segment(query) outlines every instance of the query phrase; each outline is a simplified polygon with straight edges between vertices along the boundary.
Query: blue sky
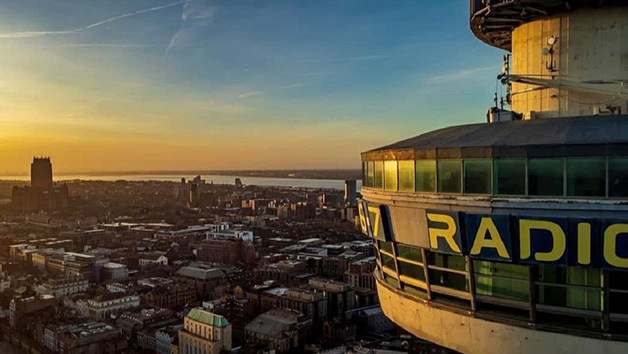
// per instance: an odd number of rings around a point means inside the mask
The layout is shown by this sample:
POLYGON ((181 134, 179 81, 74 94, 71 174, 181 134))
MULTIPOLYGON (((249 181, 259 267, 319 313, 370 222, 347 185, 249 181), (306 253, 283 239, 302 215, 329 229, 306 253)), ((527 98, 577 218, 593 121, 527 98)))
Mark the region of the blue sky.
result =
POLYGON ((7 127, 0 132, 0 173, 25 170, 31 155, 51 155, 56 168, 62 171, 127 170, 150 169, 358 168, 362 151, 448 125, 482 122, 491 103, 502 52, 474 39, 468 27, 468 0, 418 1, 324 1, 196 0, 186 1, 138 0, 21 0, 4 4, 0 17, 0 123, 7 127))

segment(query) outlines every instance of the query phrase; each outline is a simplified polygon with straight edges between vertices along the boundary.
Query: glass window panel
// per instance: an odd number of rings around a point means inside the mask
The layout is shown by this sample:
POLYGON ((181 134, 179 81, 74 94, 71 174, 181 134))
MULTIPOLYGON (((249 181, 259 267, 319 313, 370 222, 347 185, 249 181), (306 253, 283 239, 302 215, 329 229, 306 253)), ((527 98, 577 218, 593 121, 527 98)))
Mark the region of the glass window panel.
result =
POLYGON ((363 183, 366 187, 367 185, 368 176, 367 171, 367 162, 362 162, 362 177, 363 183))
POLYGON ((474 273, 477 274, 514 278, 525 280, 528 281, 528 266, 524 265, 519 265, 506 263, 502 263, 486 261, 473 260, 474 268, 474 273))
POLYGON ((404 288, 403 286, 404 291, 408 293, 425 299, 427 296, 426 290, 419 288, 406 284, 404 284, 404 288))
POLYGON ((416 177, 416 191, 423 192, 436 192, 436 161, 432 160, 418 160, 415 165, 416 177))
POLYGON ((557 158, 542 159, 530 159, 528 162, 528 175, 529 195, 550 196, 563 196, 563 175, 564 171, 563 164, 563 159, 557 158))
POLYGON ((399 191, 410 192, 414 192, 414 161, 399 161, 399 191))
POLYGON ((448 255, 440 253, 430 252, 429 255, 429 264, 443 268, 446 268, 458 270, 463 270, 461 271, 467 270, 466 261, 465 257, 463 256, 448 255))
POLYGON ((396 268, 394 259, 385 254, 381 254, 382 262, 384 267, 396 272, 396 268))
POLYGON ((379 248, 391 254, 393 254, 392 246, 392 242, 380 241, 378 241, 379 248))
POLYGON ((383 188, 383 161, 375 161, 374 164, 374 182, 373 187, 376 188, 383 188))
POLYGON ((525 169, 526 159, 496 159, 494 162, 494 189, 496 194, 503 195, 525 195, 525 184, 526 174, 525 169))
POLYGON ((397 171, 398 173, 397 161, 384 161, 385 181, 385 189, 392 191, 397 191, 397 184, 398 180, 397 171))
POLYGON ((372 162, 367 162, 367 177, 366 186, 369 187, 373 187, 374 185, 374 162, 370 161, 372 162))
POLYGON ((547 265, 538 265, 538 281, 549 283, 563 284, 587 286, 597 287, 601 287, 602 283, 600 269, 585 269, 574 267, 559 267, 547 265))
POLYGON ((574 267, 558 267, 543 265, 538 267, 538 280, 544 283, 552 283, 567 286, 553 286, 550 284, 542 284, 538 285, 538 299, 539 303, 549 305, 599 311, 603 308, 603 293, 601 290, 602 282, 600 269, 582 269, 574 267), (584 288, 580 286, 589 286, 595 288, 584 288), (572 287, 568 285, 577 285, 572 287))
POLYGON ((399 284, 397 280, 398 279, 396 279, 385 274, 384 273, 384 278, 386 283, 395 288, 399 288, 399 284))
POLYGON ((601 311, 603 307, 602 305, 603 297, 601 289, 592 289, 572 287, 560 287, 548 285, 539 285, 537 290, 538 296, 538 303, 552 306, 565 307, 596 311, 601 311))
POLYGON ((473 194, 491 194, 492 174, 492 161, 488 159, 482 160, 464 160, 464 193, 473 194))
POLYGON ((623 157, 619 158, 609 158, 609 191, 611 197, 628 197, 628 157, 623 157))
POLYGON ((461 177, 462 171, 461 167, 462 162, 459 160, 438 160, 438 182, 439 192, 448 193, 461 193, 461 177))
POLYGON ((479 295, 491 296, 506 299, 518 301, 529 301, 529 284, 527 280, 508 279, 504 278, 479 275, 475 275, 476 283, 476 293, 479 295))
POLYGON ((461 291, 468 291, 468 281, 466 275, 431 269, 428 269, 429 277, 431 285, 437 285, 446 287, 461 291))
POLYGON ((567 164, 567 196, 600 196, 602 197, 606 195, 605 178, 606 180, 606 162, 605 158, 568 158, 566 162, 567 164))
POLYGON ((423 267, 421 266, 416 265, 400 261, 399 264, 400 270, 400 274, 410 277, 417 280, 425 282, 425 276, 423 267))
POLYGON ((397 257, 399 257, 407 259, 418 262, 423 262, 421 250, 420 248, 412 247, 401 244, 397 244, 397 257))

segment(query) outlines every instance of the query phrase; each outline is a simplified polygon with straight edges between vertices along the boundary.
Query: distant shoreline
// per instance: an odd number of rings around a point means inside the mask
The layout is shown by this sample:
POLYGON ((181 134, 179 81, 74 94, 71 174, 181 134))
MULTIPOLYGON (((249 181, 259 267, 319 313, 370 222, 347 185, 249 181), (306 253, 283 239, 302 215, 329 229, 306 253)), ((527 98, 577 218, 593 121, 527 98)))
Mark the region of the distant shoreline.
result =
MULTIPOLYGON (((226 170, 219 171, 199 170, 163 171, 128 171, 116 172, 112 171, 98 172, 54 173, 55 179, 63 180, 67 177, 83 176, 88 177, 131 176, 158 176, 162 175, 175 176, 179 175, 183 178, 190 178, 199 175, 203 178, 203 176, 222 176, 245 177, 274 178, 303 179, 307 179, 330 180, 361 179, 361 171, 357 169, 332 169, 328 170, 226 170)), ((27 174, 18 174, 14 175, 0 175, 0 180, 12 180, 16 179, 21 180, 30 176, 27 174)))

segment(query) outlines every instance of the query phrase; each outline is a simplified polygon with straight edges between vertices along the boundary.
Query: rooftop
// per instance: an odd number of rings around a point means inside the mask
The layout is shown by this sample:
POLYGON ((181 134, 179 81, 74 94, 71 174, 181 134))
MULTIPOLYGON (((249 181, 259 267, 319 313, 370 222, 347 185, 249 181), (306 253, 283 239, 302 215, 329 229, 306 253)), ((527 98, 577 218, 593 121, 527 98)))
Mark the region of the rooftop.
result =
POLYGON ((399 142, 362 153, 363 160, 431 158, 492 157, 520 157, 587 156, 624 155, 628 153, 628 114, 619 116, 594 116, 529 120, 493 123, 483 123, 454 126, 440 129, 419 135, 399 142))
POLYGON ((216 327, 225 327, 229 325, 229 323, 225 317, 203 310, 199 308, 195 308, 190 311, 186 317, 196 321, 216 327))

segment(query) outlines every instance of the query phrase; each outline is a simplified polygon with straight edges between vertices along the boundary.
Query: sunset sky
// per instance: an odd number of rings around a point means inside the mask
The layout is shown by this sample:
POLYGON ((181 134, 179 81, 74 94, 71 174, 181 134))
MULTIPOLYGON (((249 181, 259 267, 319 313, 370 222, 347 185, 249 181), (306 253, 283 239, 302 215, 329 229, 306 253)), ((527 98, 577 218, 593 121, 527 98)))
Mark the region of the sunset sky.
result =
POLYGON ((311 1, 279 0, 196 0, 172 2, 165 0, 24 0, 4 2, 0 14, 0 175, 27 172, 33 155, 50 155, 56 172, 214 169, 359 168, 360 152, 444 126, 484 121, 495 87, 495 77, 501 67, 501 52, 476 40, 468 28, 468 0, 416 1, 315 0, 311 1))

